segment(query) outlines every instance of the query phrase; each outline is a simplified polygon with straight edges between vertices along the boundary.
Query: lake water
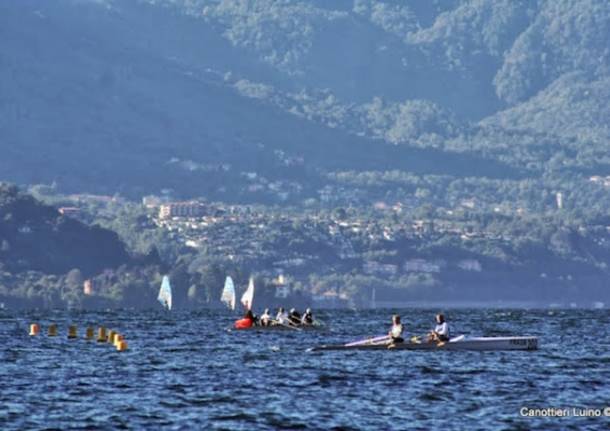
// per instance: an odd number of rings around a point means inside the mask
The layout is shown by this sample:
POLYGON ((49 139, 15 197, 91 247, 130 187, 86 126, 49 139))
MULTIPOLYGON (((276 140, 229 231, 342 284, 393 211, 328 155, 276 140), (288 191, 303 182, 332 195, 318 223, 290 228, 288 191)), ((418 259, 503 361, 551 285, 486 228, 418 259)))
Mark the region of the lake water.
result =
MULTIPOLYGON (((319 317, 331 326, 327 331, 313 332, 279 331, 238 333, 226 331, 235 317, 228 312, 214 311, 164 313, 132 311, 90 312, 48 311, 18 312, 0 311, 0 429, 227 429, 231 430, 276 429, 457 429, 480 430, 549 429, 610 429, 610 417, 574 417, 532 418, 520 416, 520 408, 603 409, 610 406, 610 312, 606 310, 445 310, 455 334, 482 335, 535 335, 540 337, 539 351, 487 352, 460 352, 454 351, 306 352, 306 348, 321 344, 344 342, 387 332, 392 310, 320 312, 319 317), (102 325, 125 334, 130 350, 118 353, 108 344, 85 341, 83 336, 86 325, 102 325), (28 337, 28 326, 32 321, 41 324, 41 336, 28 337), (78 324, 79 339, 66 339, 67 325, 78 324), (50 338, 45 333, 49 323, 58 323, 59 336, 50 338)), ((400 310, 408 333, 423 333, 432 327, 434 310, 400 310)))

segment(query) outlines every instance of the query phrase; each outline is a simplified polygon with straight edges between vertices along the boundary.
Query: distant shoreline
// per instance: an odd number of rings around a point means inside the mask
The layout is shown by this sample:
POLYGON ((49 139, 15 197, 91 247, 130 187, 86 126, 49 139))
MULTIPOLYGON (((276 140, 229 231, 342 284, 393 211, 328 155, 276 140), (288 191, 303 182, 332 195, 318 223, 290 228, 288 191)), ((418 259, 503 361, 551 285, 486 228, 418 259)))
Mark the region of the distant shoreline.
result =
MULTIPOLYGON (((548 304, 534 301, 517 301, 495 302, 473 301, 458 301, 454 302, 448 301, 439 302, 427 301, 413 301, 411 302, 397 302, 392 305, 384 303, 375 307, 370 306, 360 307, 341 306, 333 307, 312 305, 313 310, 350 310, 360 312, 365 311, 402 310, 406 309, 437 310, 482 309, 509 310, 609 310, 608 304, 600 302, 548 304)), ((69 310, 77 312, 101 312, 121 310, 157 311, 164 312, 161 308, 153 307, 86 307, 81 308, 59 307, 34 307, 22 306, 10 307, 0 301, 0 312, 7 311, 38 311, 69 310)), ((238 315, 242 312, 240 310, 232 311, 216 306, 189 307, 177 308, 171 312, 224 311, 238 315)), ((262 305, 254 308, 255 312, 268 306, 262 305)), ((303 307, 295 307, 298 309, 303 307)))

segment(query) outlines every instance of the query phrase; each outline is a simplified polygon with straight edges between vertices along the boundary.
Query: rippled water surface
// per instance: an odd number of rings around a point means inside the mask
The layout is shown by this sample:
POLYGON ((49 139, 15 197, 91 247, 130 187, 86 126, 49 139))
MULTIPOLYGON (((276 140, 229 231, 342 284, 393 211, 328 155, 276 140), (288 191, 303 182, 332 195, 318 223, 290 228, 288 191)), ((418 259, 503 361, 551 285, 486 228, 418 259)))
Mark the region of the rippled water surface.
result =
MULTIPOLYGON (((307 353, 306 348, 320 344, 349 341, 386 332, 392 310, 323 312, 319 315, 329 326, 329 330, 316 332, 227 332, 234 316, 216 311, 166 313, 127 311, 105 312, 2 312, 0 319, 0 429, 85 429, 104 428, 157 429, 472 429, 610 429, 610 418, 525 418, 519 414, 521 407, 600 408, 610 407, 610 312, 606 310, 527 311, 523 310, 448 310, 454 332, 475 335, 539 335, 541 349, 535 352, 377 351, 307 353), (85 341, 83 337, 86 325, 103 325, 125 334, 130 350, 118 353, 108 344, 85 341), (42 324, 42 336, 28 337, 28 326, 32 321, 42 324), (66 339, 67 325, 78 324, 79 340, 66 339), (46 337, 46 329, 51 321, 58 324, 58 337, 46 337)), ((400 310, 409 333, 423 333, 431 327, 434 310, 400 310)))

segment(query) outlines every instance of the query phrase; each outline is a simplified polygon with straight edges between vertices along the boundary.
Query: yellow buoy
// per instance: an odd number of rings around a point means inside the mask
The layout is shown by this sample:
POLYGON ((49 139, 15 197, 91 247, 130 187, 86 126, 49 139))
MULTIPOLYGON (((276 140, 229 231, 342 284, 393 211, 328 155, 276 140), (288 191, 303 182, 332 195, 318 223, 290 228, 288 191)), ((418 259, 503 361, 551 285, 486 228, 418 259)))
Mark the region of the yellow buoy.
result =
POLYGON ((116 346, 117 351, 123 351, 127 350, 128 346, 126 341, 123 340, 123 341, 118 342, 116 346))
POLYGON ((75 325, 71 325, 68 329, 68 338, 71 339, 77 338, 77 328, 75 325))
POLYGON ((34 323, 30 325, 30 330, 29 335, 31 336, 35 336, 39 334, 40 329, 39 325, 34 323))
POLYGON ((106 342, 106 329, 103 327, 99 327, 98 330, 97 342, 106 342))
POLYGON ((93 339, 94 335, 94 328, 92 327, 87 327, 86 330, 86 339, 89 340, 93 339))
POLYGON ((123 336, 119 334, 115 334, 114 344, 116 348, 117 346, 118 348, 119 343, 125 340, 123 336))
POLYGON ((57 334, 57 325, 55 324, 51 324, 48 329, 48 336, 56 336, 57 334))
POLYGON ((107 340, 108 343, 113 343, 114 339, 114 337, 116 333, 115 331, 111 330, 108 335, 107 340))

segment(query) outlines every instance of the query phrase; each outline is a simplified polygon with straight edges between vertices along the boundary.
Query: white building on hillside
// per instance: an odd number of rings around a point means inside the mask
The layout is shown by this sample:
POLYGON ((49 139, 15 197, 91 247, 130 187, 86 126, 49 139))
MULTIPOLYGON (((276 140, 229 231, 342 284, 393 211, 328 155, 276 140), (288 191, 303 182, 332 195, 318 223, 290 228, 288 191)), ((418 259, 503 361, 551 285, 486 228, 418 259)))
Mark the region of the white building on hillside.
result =
POLYGON ((458 262, 458 267, 463 270, 470 271, 481 272, 482 270, 482 266, 480 262, 478 260, 474 259, 466 259, 458 262))
POLYGON ((411 259, 405 262, 404 268, 406 272, 413 272, 436 273, 440 273, 441 269, 441 265, 435 262, 427 261, 424 259, 411 259))

